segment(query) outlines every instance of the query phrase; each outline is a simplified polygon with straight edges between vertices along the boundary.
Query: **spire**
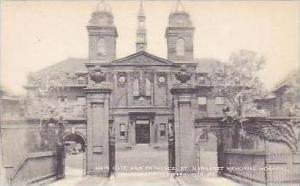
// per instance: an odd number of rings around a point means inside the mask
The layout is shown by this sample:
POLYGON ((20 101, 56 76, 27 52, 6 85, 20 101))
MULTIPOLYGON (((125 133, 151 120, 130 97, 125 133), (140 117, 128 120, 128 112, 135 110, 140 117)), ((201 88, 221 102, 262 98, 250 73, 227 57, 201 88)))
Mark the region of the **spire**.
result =
POLYGON ((139 11, 137 18, 138 23, 137 28, 137 33, 136 31, 137 36, 136 41, 136 50, 137 52, 141 51, 145 51, 147 47, 146 34, 145 22, 146 18, 144 11, 143 4, 143 0, 140 0, 140 4, 139 11))
POLYGON ((140 17, 144 17, 145 16, 144 11, 143 4, 143 0, 140 0, 139 14, 137 15, 140 17))

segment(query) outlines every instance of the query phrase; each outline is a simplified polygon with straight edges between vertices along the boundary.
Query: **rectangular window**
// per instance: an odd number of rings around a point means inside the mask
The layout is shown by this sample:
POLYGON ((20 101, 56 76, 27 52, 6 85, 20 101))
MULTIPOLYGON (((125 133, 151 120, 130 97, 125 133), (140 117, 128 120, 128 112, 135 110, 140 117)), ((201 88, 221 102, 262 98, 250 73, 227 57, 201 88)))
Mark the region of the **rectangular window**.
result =
POLYGON ((207 103, 207 98, 205 97, 198 97, 198 105, 206 105, 207 103))
POLYGON ((225 104, 224 97, 219 97, 221 96, 215 98, 215 104, 218 105, 224 105, 225 104))
POLYGON ((197 80, 199 84, 201 84, 205 83, 206 75, 202 73, 197 75, 197 80))
POLYGON ((67 102, 67 96, 59 96, 58 98, 58 102, 62 102, 60 103, 64 102, 67 102))
POLYGON ((87 82, 87 78, 84 76, 78 76, 78 84, 86 84, 87 82))
POLYGON ((160 136, 165 136, 166 124, 164 123, 160 123, 160 136))
POLYGON ((120 124, 120 135, 121 137, 125 137, 126 133, 126 127, 124 123, 120 124))

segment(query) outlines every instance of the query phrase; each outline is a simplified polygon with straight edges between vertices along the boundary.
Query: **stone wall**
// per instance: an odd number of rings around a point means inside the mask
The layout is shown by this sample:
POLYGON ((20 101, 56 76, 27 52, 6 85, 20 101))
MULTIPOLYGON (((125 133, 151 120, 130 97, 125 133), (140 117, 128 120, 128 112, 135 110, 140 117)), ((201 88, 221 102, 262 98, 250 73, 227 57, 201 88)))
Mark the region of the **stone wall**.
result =
POLYGON ((21 185, 30 182, 34 182, 43 179, 47 179, 55 177, 56 156, 55 156, 54 152, 50 152, 43 148, 41 144, 42 144, 41 129, 39 120, 28 120, 24 119, 22 120, 2 120, 1 126, 3 145, 3 166, 5 170, 7 183, 11 183, 14 185, 21 185))

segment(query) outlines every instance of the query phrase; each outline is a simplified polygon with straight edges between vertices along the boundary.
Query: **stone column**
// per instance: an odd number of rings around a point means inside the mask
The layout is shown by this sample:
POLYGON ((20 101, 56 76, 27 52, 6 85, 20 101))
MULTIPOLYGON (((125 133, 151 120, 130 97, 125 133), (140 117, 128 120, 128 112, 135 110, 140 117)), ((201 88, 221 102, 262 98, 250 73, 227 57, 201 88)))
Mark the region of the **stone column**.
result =
POLYGON ((185 83, 190 79, 191 75, 187 70, 182 70, 176 74, 176 78, 182 83, 175 85, 171 90, 173 96, 174 106, 174 121, 175 143, 175 166, 177 172, 192 172, 196 171, 192 168, 197 165, 196 156, 195 133, 194 120, 195 110, 197 103, 195 94, 197 90, 190 85, 185 83))
POLYGON ((110 88, 98 87, 95 87, 86 89, 87 103, 87 174, 90 175, 109 176, 109 157, 110 159, 109 152, 109 105, 111 90, 110 88))
POLYGON ((87 109, 87 161, 86 165, 88 175, 109 176, 110 172, 109 166, 110 164, 110 158, 113 158, 110 156, 109 143, 109 139, 110 101, 110 95, 112 91, 109 84, 105 83, 106 77, 100 66, 95 66, 89 73, 90 79, 96 83, 90 83, 86 89, 87 109))

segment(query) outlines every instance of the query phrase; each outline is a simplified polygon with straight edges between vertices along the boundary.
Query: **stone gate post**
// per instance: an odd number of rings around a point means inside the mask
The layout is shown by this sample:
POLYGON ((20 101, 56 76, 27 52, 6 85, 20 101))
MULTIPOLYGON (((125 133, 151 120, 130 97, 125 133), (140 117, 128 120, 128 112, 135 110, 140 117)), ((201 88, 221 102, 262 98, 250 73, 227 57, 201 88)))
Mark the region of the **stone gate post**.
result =
POLYGON ((112 91, 109 84, 100 83, 105 80, 105 75, 99 70, 91 73, 91 79, 96 82, 96 84, 86 89, 87 107, 87 170, 87 175, 109 176, 110 172, 109 167, 110 158, 109 143, 109 114, 110 95, 112 91))
POLYGON ((194 123, 194 108, 197 103, 195 94, 197 90, 190 85, 185 83, 190 79, 191 75, 189 72, 183 69, 182 71, 176 74, 176 78, 182 83, 178 84, 171 89, 171 92, 173 96, 174 106, 174 121, 175 143, 175 166, 177 173, 180 169, 180 172, 193 172, 196 170, 192 168, 197 166, 196 161, 195 130, 194 123))

